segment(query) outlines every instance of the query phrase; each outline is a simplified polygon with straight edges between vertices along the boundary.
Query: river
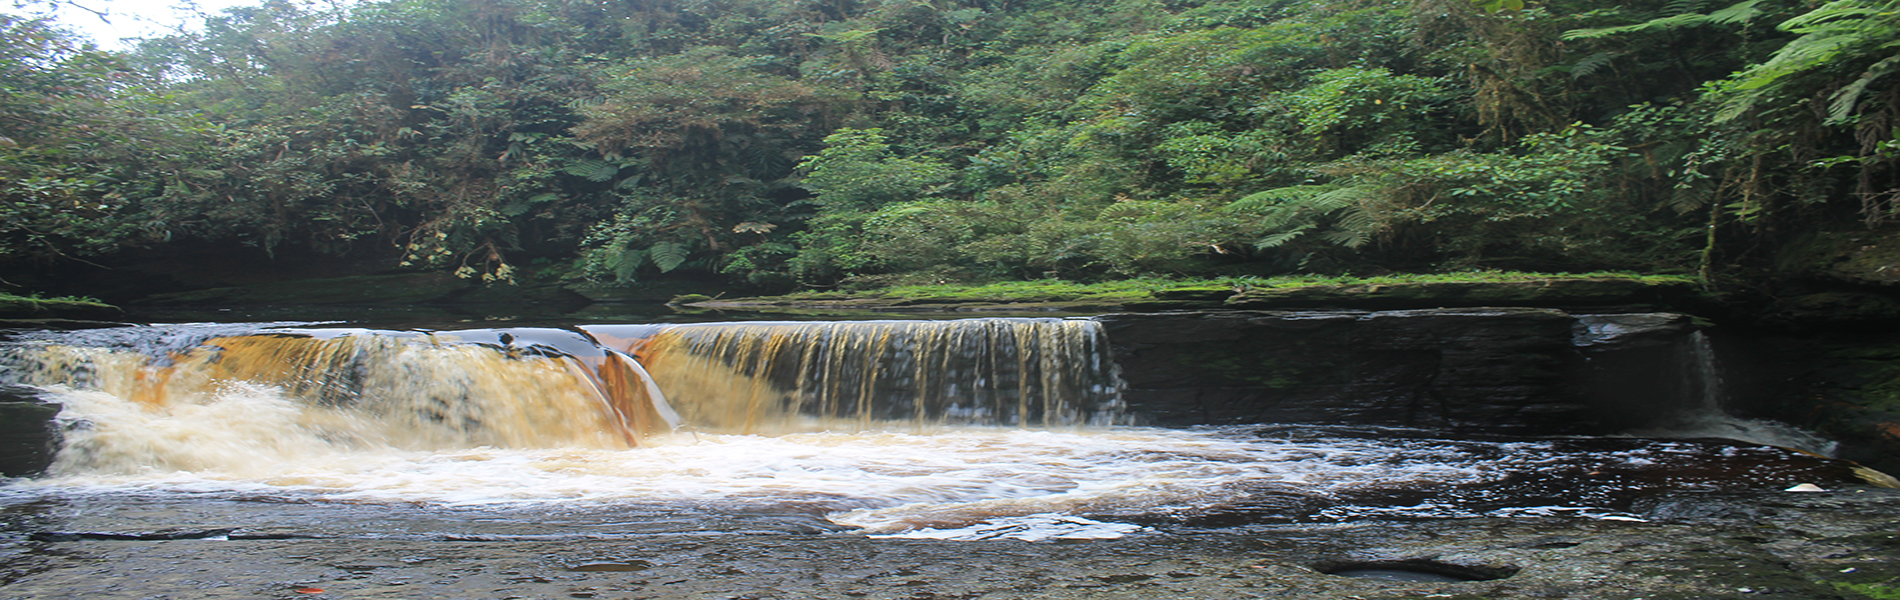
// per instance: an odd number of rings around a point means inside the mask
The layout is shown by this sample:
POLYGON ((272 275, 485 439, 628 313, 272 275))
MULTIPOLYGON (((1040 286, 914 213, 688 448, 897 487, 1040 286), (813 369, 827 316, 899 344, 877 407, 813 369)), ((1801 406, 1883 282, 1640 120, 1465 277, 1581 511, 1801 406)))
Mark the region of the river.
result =
MULTIPOLYGON (((367 329, 316 323, 192 324, 16 333, 4 353, 9 383, 59 407, 60 449, 45 473, 0 485, 0 501, 17 545, 201 541, 360 540, 391 544, 466 541, 533 543, 710 539, 765 535, 967 543, 1169 539, 1262 527, 1355 527, 1360 524, 1484 522, 1646 524, 1664 498, 1793 494, 1785 489, 1870 489, 1851 464, 1781 447, 1730 440, 1618 436, 1504 437, 1385 427, 1278 424, 1177 428, 1140 427, 1118 402, 1114 368, 1098 328, 1084 318, 882 322, 629 325, 461 330, 367 329)), ((593 571, 646 570, 653 560, 605 556, 593 571)))

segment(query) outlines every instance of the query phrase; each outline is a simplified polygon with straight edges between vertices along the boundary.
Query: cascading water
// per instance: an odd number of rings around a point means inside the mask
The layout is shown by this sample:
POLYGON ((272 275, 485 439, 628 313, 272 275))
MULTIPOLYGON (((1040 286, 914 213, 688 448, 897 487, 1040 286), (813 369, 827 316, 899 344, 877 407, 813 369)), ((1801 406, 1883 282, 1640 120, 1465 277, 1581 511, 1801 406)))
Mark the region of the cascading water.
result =
POLYGON ((808 514, 873 533, 959 539, 1114 536, 1143 525, 1573 514, 1622 519, 1631 499, 1655 489, 1762 489, 1810 481, 1830 486, 1853 478, 1840 464, 1776 449, 1697 442, 1517 440, 1450 440, 1416 432, 1299 427, 1171 430, 1114 426, 1119 406, 1114 364, 1095 322, 1063 319, 974 319, 954 321, 584 326, 577 331, 521 328, 422 333, 294 326, 172 326, 22 335, 3 350, 5 380, 31 386, 62 407, 63 445, 48 476, 0 488, 6 494, 224 494, 282 502, 423 503, 446 506, 688 506, 730 514, 808 514))
POLYGON ((980 319, 976 320, 784 323, 736 323, 650 327, 589 326, 582 329, 600 339, 617 341, 638 356, 686 413, 685 420, 691 426, 749 433, 786 428, 867 429, 892 426, 1005 425, 1056 427, 1111 424, 1119 411, 1116 376, 1099 325, 1091 321, 1068 319, 980 319))
POLYGON ((1656 426, 1641 428, 1631 431, 1631 435, 1651 437, 1696 438, 1722 438, 1797 449, 1823 455, 1833 455, 1838 444, 1810 432, 1774 421, 1738 417, 1729 411, 1729 393, 1722 363, 1713 340, 1703 331, 1693 331, 1683 338, 1678 353, 1678 370, 1683 380, 1681 386, 1690 400, 1680 412, 1656 426))

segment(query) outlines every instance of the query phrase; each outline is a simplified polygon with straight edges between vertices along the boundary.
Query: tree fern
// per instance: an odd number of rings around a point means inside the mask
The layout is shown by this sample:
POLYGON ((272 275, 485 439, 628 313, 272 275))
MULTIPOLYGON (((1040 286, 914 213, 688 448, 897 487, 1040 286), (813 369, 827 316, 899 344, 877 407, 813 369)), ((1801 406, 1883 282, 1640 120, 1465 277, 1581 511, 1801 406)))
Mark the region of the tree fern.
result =
POLYGON ((1570 74, 1573 79, 1581 79, 1594 73, 1609 64, 1618 54, 1611 52, 1597 52, 1580 59, 1570 67, 1570 74))
POLYGON ((669 272, 683 265, 687 260, 690 254, 690 250, 685 244, 674 242, 661 242, 653 245, 647 251, 649 260, 662 272, 669 272))
POLYGON ((1288 230, 1268 235, 1255 241, 1255 249, 1268 249, 1278 247, 1299 237, 1311 229, 1313 225, 1301 225, 1288 230))
POLYGON ((1331 185, 1307 185, 1272 189, 1246 196, 1226 206, 1223 210, 1257 216, 1259 229, 1268 233, 1253 242, 1256 248, 1263 249, 1281 246, 1323 226, 1327 228, 1319 236, 1330 243, 1355 248, 1367 243, 1380 226, 1375 216, 1365 208, 1366 201, 1372 199, 1375 191, 1364 187, 1342 187, 1331 185))
MULTIPOLYGON (((1762 0, 1747 0, 1707 14, 1693 13, 1678 13, 1637 24, 1616 27, 1574 30, 1565 32, 1561 37, 1565 40, 1590 39, 1622 34, 1652 31, 1661 31, 1708 25, 1730 25, 1742 23, 1752 19, 1762 13, 1758 7, 1762 0)), ((1699 7, 1700 2, 1684 3, 1671 3, 1670 7, 1678 9, 1699 7)))
POLYGON ((1744 113, 1766 98, 1783 95, 1771 93, 1793 75, 1831 67, 1843 67, 1855 61, 1884 56, 1831 96, 1828 121, 1836 124, 1846 120, 1871 84, 1895 70, 1895 53, 1900 50, 1900 1, 1871 2, 1864 0, 1838 0, 1783 22, 1778 29, 1799 35, 1765 61, 1736 74, 1723 89, 1729 96, 1715 118, 1719 121, 1730 120, 1744 113))
POLYGON ((1114 220, 1133 221, 1149 217, 1168 208, 1170 203, 1154 201, 1124 200, 1103 208, 1097 216, 1097 220, 1114 220))
POLYGON ((628 248, 609 259, 607 266, 612 270, 616 281, 623 283, 632 281, 635 271, 646 262, 646 250, 640 249, 628 248))
POLYGON ((620 170, 620 165, 603 160, 595 159, 584 159, 562 169, 567 173, 578 177, 582 177, 594 182, 604 182, 613 178, 620 170))
POLYGON ((1662 12, 1669 15, 1677 15, 1695 13, 1700 13, 1704 4, 1703 0, 1672 0, 1664 5, 1662 12))
POLYGON ((1832 96, 1828 112, 1828 123, 1835 124, 1845 122, 1851 115, 1861 97, 1876 80, 1893 72, 1900 66, 1900 55, 1888 57, 1869 67, 1860 78, 1846 86, 1832 96))
POLYGON ((1351 248, 1362 247, 1381 226, 1375 215, 1367 209, 1370 201, 1376 199, 1378 192, 1370 186, 1351 186, 1329 191, 1315 198, 1316 205, 1326 207, 1327 212, 1337 218, 1333 228, 1322 236, 1327 241, 1351 248))

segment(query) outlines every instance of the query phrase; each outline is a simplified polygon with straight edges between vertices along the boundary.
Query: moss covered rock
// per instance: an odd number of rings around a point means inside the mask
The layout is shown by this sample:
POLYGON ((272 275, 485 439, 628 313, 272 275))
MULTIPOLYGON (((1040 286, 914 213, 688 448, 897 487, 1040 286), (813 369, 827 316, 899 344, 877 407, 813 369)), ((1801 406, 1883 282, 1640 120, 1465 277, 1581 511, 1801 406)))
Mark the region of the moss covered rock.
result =
POLYGON ((708 309, 777 311, 790 310, 926 311, 982 311, 1089 310, 1150 312, 1170 310, 1217 308, 1256 310, 1326 308, 1385 310, 1476 307, 1577 307, 1630 306, 1684 310, 1711 302, 1692 278, 1677 276, 1552 276, 1533 274, 1483 273, 1319 281, 1301 279, 1171 283, 1154 281, 1087 284, 1057 281, 1000 283, 978 286, 923 286, 851 292, 804 293, 785 296, 740 298, 690 304, 708 309))
POLYGON ((1829 281, 1856 285, 1886 287, 1900 284, 1900 228, 1889 227, 1884 229, 1817 233, 1789 246, 1779 257, 1778 270, 1783 277, 1829 281))
POLYGON ((122 316, 122 311, 117 307, 99 302, 87 300, 67 299, 43 299, 0 294, 0 319, 18 320, 31 319, 114 319, 122 316))
POLYGON ((1229 308, 1257 309, 1324 307, 1379 309, 1497 306, 1524 307, 1528 306, 1559 307, 1628 305, 1677 307, 1701 301, 1701 292, 1692 280, 1678 277, 1628 278, 1555 278, 1508 281, 1458 281, 1301 286, 1245 289, 1224 301, 1229 308))

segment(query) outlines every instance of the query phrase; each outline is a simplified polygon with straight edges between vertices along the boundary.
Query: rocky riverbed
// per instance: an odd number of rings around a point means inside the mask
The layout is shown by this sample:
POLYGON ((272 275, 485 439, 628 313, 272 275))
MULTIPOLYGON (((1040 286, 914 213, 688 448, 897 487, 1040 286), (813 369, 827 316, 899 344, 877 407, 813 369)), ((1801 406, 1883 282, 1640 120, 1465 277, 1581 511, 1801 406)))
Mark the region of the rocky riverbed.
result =
POLYGON ((496 509, 207 502, 192 508, 121 495, 72 501, 15 497, 6 508, 0 598, 1260 598, 1736 598, 1888 598, 1900 589, 1900 491, 1857 489, 1744 495, 1680 493, 1643 500, 1639 520, 1598 520, 1561 516, 1152 529, 1113 539, 1063 541, 879 539, 798 519, 696 518, 693 529, 667 528, 665 518, 628 513, 591 520, 560 513, 533 519, 496 509), (130 523, 167 519, 169 528, 151 531, 125 529, 130 523))

